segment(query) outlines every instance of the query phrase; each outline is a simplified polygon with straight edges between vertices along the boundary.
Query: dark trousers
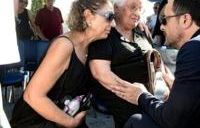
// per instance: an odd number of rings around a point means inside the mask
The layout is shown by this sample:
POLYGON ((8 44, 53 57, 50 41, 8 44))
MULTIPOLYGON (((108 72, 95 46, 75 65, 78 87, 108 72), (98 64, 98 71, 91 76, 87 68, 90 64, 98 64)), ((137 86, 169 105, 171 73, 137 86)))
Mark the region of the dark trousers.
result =
MULTIPOLYGON (((59 126, 54 123, 53 123, 49 121, 45 121, 47 122, 43 122, 39 124, 29 125, 25 124, 27 125, 23 125, 23 124, 19 126, 14 126, 16 125, 11 124, 12 128, 64 128, 61 126, 59 126)), ((76 128, 88 128, 88 127, 85 122, 84 120, 81 125, 76 128)))
POLYGON ((158 126, 152 119, 152 118, 145 114, 135 114, 133 115, 132 115, 126 123, 124 127, 125 128, 162 128, 158 126))

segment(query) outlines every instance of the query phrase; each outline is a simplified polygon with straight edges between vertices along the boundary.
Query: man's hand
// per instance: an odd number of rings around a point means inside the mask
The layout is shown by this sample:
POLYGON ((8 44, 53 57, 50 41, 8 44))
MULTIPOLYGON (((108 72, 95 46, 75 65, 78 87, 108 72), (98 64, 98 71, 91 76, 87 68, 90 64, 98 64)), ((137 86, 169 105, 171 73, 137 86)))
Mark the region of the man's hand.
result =
POLYGON ((166 70, 161 70, 162 72, 163 78, 167 84, 170 90, 171 90, 173 83, 175 78, 171 71, 170 71, 168 67, 165 66, 164 69, 166 70))
POLYGON ((138 99, 141 94, 145 92, 148 92, 144 85, 140 83, 135 83, 131 84, 127 82, 125 82, 118 85, 122 85, 120 86, 113 86, 112 88, 112 92, 113 92, 119 97, 133 104, 138 105, 138 99))

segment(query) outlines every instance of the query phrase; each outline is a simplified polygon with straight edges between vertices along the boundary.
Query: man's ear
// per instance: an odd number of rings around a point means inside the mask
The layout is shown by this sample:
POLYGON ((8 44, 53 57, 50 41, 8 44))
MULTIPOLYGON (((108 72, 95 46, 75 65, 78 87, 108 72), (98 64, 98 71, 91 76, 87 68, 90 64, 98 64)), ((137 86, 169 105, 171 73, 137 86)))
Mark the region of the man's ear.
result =
POLYGON ((115 20, 121 19, 120 18, 121 16, 120 17, 121 13, 122 12, 119 12, 123 10, 121 8, 123 7, 116 5, 114 5, 114 9, 115 17, 116 19, 115 20))
POLYGON ((88 25, 90 25, 92 20, 93 20, 94 16, 91 11, 92 10, 87 9, 85 10, 84 10, 83 14, 88 25))
POLYGON ((183 17, 182 21, 181 21, 184 27, 185 28, 192 27, 190 26, 194 23, 193 22, 192 18, 190 14, 187 13, 183 15, 183 17))

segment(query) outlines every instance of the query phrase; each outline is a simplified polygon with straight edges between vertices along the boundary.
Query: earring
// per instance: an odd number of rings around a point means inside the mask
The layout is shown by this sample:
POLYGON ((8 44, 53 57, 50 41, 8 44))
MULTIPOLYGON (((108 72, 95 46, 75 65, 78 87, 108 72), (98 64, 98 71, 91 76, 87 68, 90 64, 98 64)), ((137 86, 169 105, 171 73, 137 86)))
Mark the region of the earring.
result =
POLYGON ((88 26, 87 22, 85 21, 83 21, 82 24, 83 24, 83 28, 87 28, 88 26))
POLYGON ((87 23, 89 28, 91 26, 91 22, 90 22, 87 23))

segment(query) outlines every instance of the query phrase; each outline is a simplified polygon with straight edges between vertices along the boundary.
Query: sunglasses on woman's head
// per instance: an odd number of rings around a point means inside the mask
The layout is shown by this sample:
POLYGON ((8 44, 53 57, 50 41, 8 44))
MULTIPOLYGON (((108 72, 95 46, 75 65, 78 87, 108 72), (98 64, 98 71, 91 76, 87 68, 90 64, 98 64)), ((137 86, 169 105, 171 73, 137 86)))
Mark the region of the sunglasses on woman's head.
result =
POLYGON ((103 13, 96 13, 99 15, 105 18, 107 20, 105 21, 111 22, 113 22, 111 21, 115 18, 115 14, 111 11, 103 13))

